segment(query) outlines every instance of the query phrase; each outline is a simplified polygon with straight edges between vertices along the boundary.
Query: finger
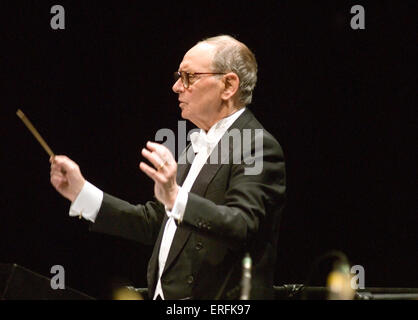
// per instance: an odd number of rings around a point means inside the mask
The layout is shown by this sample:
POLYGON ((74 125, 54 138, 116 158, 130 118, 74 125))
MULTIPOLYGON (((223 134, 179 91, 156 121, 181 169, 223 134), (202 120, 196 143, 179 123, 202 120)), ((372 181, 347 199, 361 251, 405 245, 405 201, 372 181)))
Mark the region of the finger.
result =
POLYGON ((51 171, 50 173, 50 177, 53 177, 54 176, 67 179, 67 178, 62 172, 58 171, 51 171))
POLYGON ((74 163, 71 159, 64 155, 56 155, 54 156, 53 157, 53 163, 61 164, 65 164, 69 165, 74 163))
POLYGON ((54 164, 51 164, 51 172, 58 172, 67 173, 67 170, 64 169, 64 166, 61 165, 56 163, 52 163, 54 164))
POLYGON ((69 158, 67 156, 59 155, 58 156, 56 155, 53 160, 53 164, 59 166, 60 170, 64 172, 66 172, 71 171, 71 170, 76 168, 76 164, 69 158))
POLYGON ((141 162, 139 166, 141 170, 145 173, 152 179, 157 183, 165 183, 166 181, 165 175, 161 173, 144 162, 141 162))
POLYGON ((159 155, 154 152, 150 152, 150 151, 144 148, 143 148, 141 153, 142 153, 143 156, 152 163, 157 170, 159 170, 163 168, 166 162, 162 159, 161 159, 159 155))
POLYGON ((164 175, 148 165, 146 163, 142 162, 141 162, 139 166, 140 169, 148 176, 157 183, 161 183, 163 184, 167 182, 167 180, 164 175))
POLYGON ((56 156, 51 156, 50 159, 50 161, 51 159, 53 163, 61 163, 69 158, 65 157, 67 156, 59 155, 54 155, 56 156))
POLYGON ((157 153, 162 159, 166 161, 171 162, 173 158, 171 153, 169 149, 163 145, 149 141, 147 143, 147 148, 157 153))
POLYGON ((68 182, 68 181, 65 177, 61 177, 57 175, 52 175, 50 179, 51 182, 54 187, 58 187, 64 184, 67 184, 68 182))
POLYGON ((51 165, 51 170, 60 171, 61 171, 62 165, 55 162, 54 161, 51 165))
POLYGON ((52 174, 51 174, 50 178, 55 180, 57 181, 59 180, 68 181, 67 177, 66 177, 63 175, 59 173, 54 173, 52 174))
POLYGON ((158 147, 162 146, 159 144, 154 142, 148 141, 147 144, 147 146, 150 150, 155 151, 158 149, 161 149, 158 147))

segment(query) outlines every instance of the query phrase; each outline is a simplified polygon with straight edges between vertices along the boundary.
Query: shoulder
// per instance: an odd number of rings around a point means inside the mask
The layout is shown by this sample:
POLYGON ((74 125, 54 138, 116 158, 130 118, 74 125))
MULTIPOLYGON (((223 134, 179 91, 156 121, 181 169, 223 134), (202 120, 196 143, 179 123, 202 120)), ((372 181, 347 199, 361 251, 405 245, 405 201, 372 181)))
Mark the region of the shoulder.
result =
POLYGON ((283 150, 279 142, 262 124, 256 117, 251 110, 247 109, 243 114, 245 120, 242 127, 243 132, 249 129, 254 132, 254 140, 262 138, 263 151, 269 151, 274 153, 283 157, 283 150))

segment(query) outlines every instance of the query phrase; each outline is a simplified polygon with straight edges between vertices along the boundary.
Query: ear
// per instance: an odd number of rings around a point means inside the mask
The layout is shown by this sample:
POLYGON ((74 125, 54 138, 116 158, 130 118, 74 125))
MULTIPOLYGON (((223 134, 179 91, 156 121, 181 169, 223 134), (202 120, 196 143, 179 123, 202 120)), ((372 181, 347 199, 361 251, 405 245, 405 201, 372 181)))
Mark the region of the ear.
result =
POLYGON ((221 97, 224 100, 228 100, 232 98, 237 93, 239 86, 239 82, 240 84, 239 78, 235 73, 231 72, 229 73, 228 73, 223 77, 224 87, 221 97))

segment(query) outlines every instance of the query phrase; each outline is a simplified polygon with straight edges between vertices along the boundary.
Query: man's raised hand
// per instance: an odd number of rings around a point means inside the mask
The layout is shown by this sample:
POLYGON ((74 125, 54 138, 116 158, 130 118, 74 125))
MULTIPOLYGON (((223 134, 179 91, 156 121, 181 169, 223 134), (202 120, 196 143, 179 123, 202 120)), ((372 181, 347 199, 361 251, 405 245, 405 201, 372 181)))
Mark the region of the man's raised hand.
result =
POLYGON ((177 164, 169 149, 163 145, 149 141, 144 149, 143 147, 141 154, 155 167, 152 167, 142 161, 139 165, 139 168, 152 179, 154 180, 155 184, 154 191, 156 198, 166 206, 168 210, 172 210, 178 193, 179 188, 176 182, 177 168, 177 164))

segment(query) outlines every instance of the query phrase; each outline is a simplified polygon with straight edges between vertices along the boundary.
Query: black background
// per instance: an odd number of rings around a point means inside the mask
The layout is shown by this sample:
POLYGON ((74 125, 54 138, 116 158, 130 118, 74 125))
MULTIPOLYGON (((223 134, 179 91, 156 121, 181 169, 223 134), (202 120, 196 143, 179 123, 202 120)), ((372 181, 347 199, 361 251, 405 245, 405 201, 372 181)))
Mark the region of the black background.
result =
MULTIPOLYGON (((163 2, 115 1, 111 3, 99 1, 2 1, 0 5, 1 19, 1 165, 2 189, 0 221, 0 262, 14 262, 47 276, 52 265, 61 264, 66 269, 66 285, 100 298, 107 298, 113 285, 121 282, 141 287, 146 287, 146 267, 152 248, 101 234, 90 233, 86 222, 68 216, 69 202, 57 194, 50 184, 48 156, 14 113, 21 108, 37 128, 56 154, 66 154, 78 163, 86 179, 105 191, 134 203, 142 203, 153 197, 153 183, 137 168, 141 159, 140 150, 162 127, 177 131, 177 121, 181 120, 176 95, 171 91, 172 77, 186 51, 202 38, 222 34, 231 34, 248 45, 255 53, 259 66, 259 79, 250 108, 264 125, 280 142, 285 152, 287 169, 288 199, 282 222, 279 242, 276 284, 305 283, 315 259, 332 249, 344 252, 353 264, 361 264, 365 269, 366 287, 418 287, 417 267, 416 162, 416 38, 413 1, 367 1, 177 2, 163 2), (350 7, 356 4, 364 5, 366 13, 366 30, 350 29, 350 7), (52 30, 50 9, 55 3, 65 7, 66 30, 52 30)), ((316 275, 316 284, 324 284, 324 277, 316 275)))

